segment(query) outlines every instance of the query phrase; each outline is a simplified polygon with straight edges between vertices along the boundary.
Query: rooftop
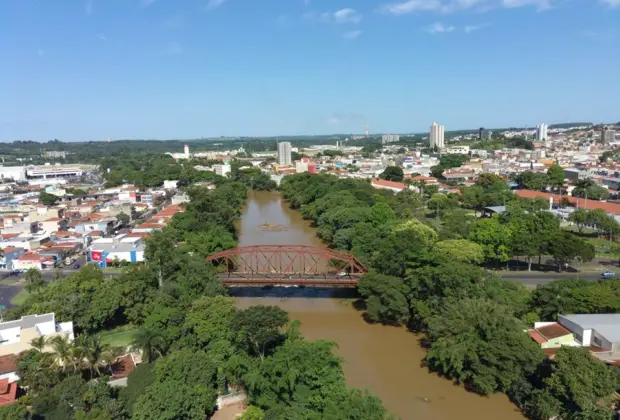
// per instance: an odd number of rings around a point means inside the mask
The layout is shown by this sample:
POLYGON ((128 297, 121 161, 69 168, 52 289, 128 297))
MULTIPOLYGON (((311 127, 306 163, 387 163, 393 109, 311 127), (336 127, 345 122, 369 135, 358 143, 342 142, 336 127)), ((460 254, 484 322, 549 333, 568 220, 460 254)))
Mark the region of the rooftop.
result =
POLYGON ((611 342, 620 342, 620 314, 578 314, 574 315, 560 315, 559 320, 565 319, 578 325, 584 329, 593 329, 603 336, 611 342))
POLYGON ((27 315, 18 320, 8 321, 0 323, 0 330, 1 330, 19 327, 22 329, 26 329, 35 327, 38 324, 46 322, 54 322, 55 320, 54 313, 49 313, 40 315, 36 314, 32 315, 27 315))
POLYGON ((568 329, 557 323, 552 324, 537 328, 537 331, 544 337, 548 340, 572 334, 568 329))

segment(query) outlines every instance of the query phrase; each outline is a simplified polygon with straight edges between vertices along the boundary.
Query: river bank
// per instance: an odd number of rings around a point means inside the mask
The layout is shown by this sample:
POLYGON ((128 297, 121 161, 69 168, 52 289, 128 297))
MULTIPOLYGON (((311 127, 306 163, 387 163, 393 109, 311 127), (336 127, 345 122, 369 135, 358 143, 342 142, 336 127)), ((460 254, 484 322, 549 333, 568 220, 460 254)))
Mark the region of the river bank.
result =
MULTIPOLYGON (((343 358, 346 378, 350 386, 369 390, 380 397, 391 412, 403 419, 420 419, 439 420, 454 418, 468 420, 523 419, 522 415, 506 396, 499 394, 488 397, 482 397, 472 393, 429 371, 422 364, 424 352, 419 343, 419 337, 402 328, 367 323, 363 318, 363 313, 354 307, 351 291, 289 288, 285 289, 250 289, 234 291, 238 306, 245 307, 259 304, 279 306, 289 312, 290 318, 301 321, 303 335, 309 339, 324 339, 336 342, 338 346, 337 352, 343 358)), ((243 211, 243 215, 237 226, 240 246, 270 244, 290 244, 323 246, 309 222, 303 219, 300 213, 290 209, 278 193, 251 191, 243 211), (266 231, 259 229, 261 224, 288 226, 287 231, 266 231)))

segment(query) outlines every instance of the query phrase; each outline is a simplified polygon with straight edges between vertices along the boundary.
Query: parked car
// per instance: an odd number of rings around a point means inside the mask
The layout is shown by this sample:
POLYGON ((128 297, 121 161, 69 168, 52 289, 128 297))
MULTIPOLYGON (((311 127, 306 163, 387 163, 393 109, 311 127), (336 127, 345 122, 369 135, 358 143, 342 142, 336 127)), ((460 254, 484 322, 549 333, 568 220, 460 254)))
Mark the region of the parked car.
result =
POLYGON ((617 276, 615 275, 617 274, 613 271, 607 271, 602 273, 602 277, 609 278, 617 276))
POLYGON ((79 269, 80 268, 80 264, 75 264, 74 267, 74 269, 79 269))

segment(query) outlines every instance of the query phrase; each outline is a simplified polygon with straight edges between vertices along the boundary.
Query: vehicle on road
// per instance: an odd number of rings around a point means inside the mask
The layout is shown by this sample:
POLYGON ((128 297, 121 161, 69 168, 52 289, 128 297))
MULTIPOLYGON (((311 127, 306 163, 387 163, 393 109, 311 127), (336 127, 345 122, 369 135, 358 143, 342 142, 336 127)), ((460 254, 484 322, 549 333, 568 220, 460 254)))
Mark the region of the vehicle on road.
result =
POLYGON ((75 269, 79 269, 80 268, 80 264, 75 264, 73 268, 75 269))
POLYGON ((65 261, 65 265, 68 266, 69 266, 74 263, 75 263, 76 260, 72 258, 67 258, 65 261))
POLYGON ((617 274, 613 271, 607 271, 602 273, 602 277, 607 278, 615 277, 616 275, 617 274))

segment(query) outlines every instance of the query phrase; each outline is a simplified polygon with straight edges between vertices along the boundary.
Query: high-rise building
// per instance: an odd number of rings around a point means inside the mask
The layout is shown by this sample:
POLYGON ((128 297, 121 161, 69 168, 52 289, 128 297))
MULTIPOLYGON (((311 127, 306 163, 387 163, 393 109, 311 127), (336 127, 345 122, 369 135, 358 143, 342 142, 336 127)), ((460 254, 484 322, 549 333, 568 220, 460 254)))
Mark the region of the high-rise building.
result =
POLYGON ((538 125, 537 124, 536 133, 536 140, 539 141, 546 141, 548 138, 548 128, 547 124, 542 123, 538 125))
POLYGON ((384 144, 396 142, 400 141, 400 137, 401 136, 397 135, 386 134, 382 136, 382 144, 384 144))
POLYGON ((490 140, 492 136, 492 131, 489 130, 482 127, 479 130, 479 140, 490 140))
POLYGON ((608 128, 609 127, 605 126, 602 128, 601 135, 601 143, 606 144, 608 144, 614 141, 615 141, 616 131, 608 128))
POLYGON ((433 122, 430 128, 430 149, 440 149, 444 148, 444 126, 437 123, 438 122, 433 122))
POLYGON ((291 165, 292 163, 291 152, 292 154, 292 147, 290 142, 280 142, 278 145, 278 163, 281 165, 291 165))
POLYGON ((184 154, 186 158, 189 158, 190 156, 190 152, 189 147, 188 145, 184 145, 184 154))

